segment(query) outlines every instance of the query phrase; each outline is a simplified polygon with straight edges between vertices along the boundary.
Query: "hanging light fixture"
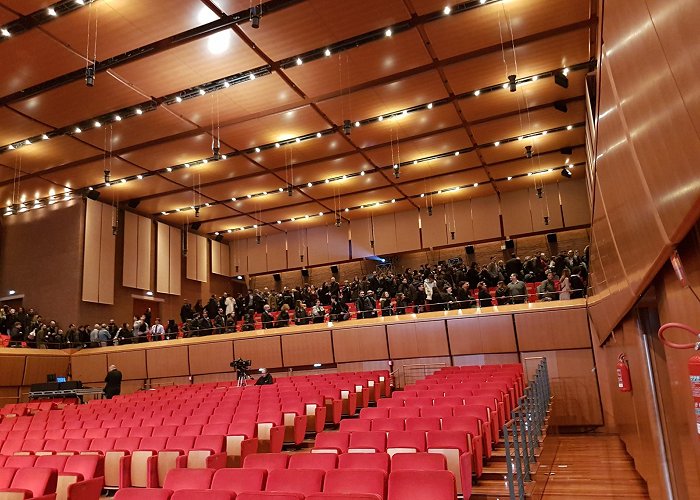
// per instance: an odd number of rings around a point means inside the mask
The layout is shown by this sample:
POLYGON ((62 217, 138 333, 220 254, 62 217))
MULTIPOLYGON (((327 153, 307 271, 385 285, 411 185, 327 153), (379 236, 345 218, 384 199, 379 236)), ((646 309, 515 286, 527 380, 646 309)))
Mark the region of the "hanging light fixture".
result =
POLYGON ((512 92, 516 92, 517 89, 516 84, 516 75, 509 75, 508 78, 509 84, 508 82, 508 87, 511 93, 512 92))

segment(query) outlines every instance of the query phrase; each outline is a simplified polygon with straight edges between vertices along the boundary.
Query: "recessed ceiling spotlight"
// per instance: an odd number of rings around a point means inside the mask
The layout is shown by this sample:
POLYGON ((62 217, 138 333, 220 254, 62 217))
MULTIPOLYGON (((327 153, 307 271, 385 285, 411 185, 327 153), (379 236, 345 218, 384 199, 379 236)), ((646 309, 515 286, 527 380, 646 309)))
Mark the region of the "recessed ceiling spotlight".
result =
POLYGON ((319 216, 323 216, 323 212, 319 212, 318 214, 319 216))
POLYGON ((500 145, 500 141, 496 141, 494 144, 495 147, 498 147, 500 145))
POLYGON ((427 106, 427 109, 432 109, 433 107, 433 103, 429 103, 427 106))
POLYGON ((566 77, 568 75, 570 71, 569 68, 564 68, 562 72, 566 77))
POLYGON ((300 143, 301 142, 301 138, 297 137, 296 140, 297 143, 300 143))
POLYGON ((48 8, 47 10, 47 14, 53 17, 57 17, 58 15, 56 11, 52 8, 48 8))
POLYGON ((143 112, 140 108, 136 108, 135 113, 138 115, 142 115, 143 113, 143 112))
POLYGON ((205 95, 206 93, 207 92, 203 89, 200 89, 199 92, 200 95, 205 95))
POLYGON ((228 233, 232 233, 233 230, 232 229, 228 229, 227 232, 228 233))
POLYGON ((164 215, 168 215, 168 212, 164 211, 162 211, 161 214, 164 215))
POLYGON ((329 179, 325 179, 325 183, 329 183, 331 181, 329 179))
POLYGON ((378 118, 378 122, 379 120, 380 122, 384 120, 383 116, 380 115, 378 118))
POLYGON ((479 184, 478 183, 474 183, 473 186, 474 187, 478 187, 479 184))
POLYGON ((310 182, 308 182, 307 184, 307 188, 308 186, 309 188, 313 186, 314 185, 310 182))
POLYGON ((232 197, 231 200, 232 201, 234 202, 238 200, 237 199, 236 197, 232 197))
POLYGON ((281 224, 283 222, 281 220, 277 220, 277 224, 281 224))
POLYGON ((122 119, 120 115, 115 115, 114 119, 116 120, 114 121, 121 121, 122 119))
POLYGON ((203 164, 207 164, 208 162, 208 160, 207 159, 203 159, 202 162, 203 164))
POLYGON ((137 179, 140 180, 144 179, 143 178, 143 175, 139 174, 138 176, 137 174, 137 179))
POLYGON ((510 176, 508 177, 507 178, 508 181, 512 180, 512 176, 510 176))
POLYGON ((425 196, 425 194, 423 193, 421 193, 420 198, 424 198, 425 196))
POLYGON ((95 121, 93 124, 95 128, 99 128, 103 125, 98 121, 95 121))
POLYGON ((326 48, 328 49, 325 49, 324 54, 327 58, 328 57, 332 54, 331 53, 330 49, 326 48))
POLYGON ((25 145, 30 145, 32 144, 30 140, 28 139, 27 138, 24 142, 25 145))
POLYGON ((349 212, 349 208, 345 208, 344 210, 345 212, 349 212))
POLYGON ((172 172, 173 168, 172 170, 172 167, 167 167, 166 170, 168 172, 172 172))
POLYGON ((504 83, 502 86, 503 89, 508 89, 509 85, 508 83, 504 83))
POLYGON ((296 61, 296 63, 298 66, 303 64, 303 60, 301 58, 297 58, 296 61))
POLYGON ((568 125, 566 128, 566 130, 572 130, 573 126, 572 125, 568 125))
POLYGON ((260 151, 261 151, 259 147, 256 147, 255 150, 256 153, 260 153, 260 151))
POLYGON ((396 201, 397 200, 393 199, 392 198, 391 203, 395 203, 396 201))
POLYGON ((77 126, 74 130, 74 133, 78 134, 82 132, 82 129, 78 127, 77 126))
POLYGON ((460 152, 458 151, 457 150, 454 154, 455 156, 459 156, 460 152))
POLYGON ((247 197, 249 199, 253 198, 252 197, 252 194, 248 194, 247 197))
POLYGON ((445 15, 449 15, 451 12, 451 7, 449 6, 445 6, 443 10, 443 12, 445 15))
POLYGON ((360 175, 363 176, 365 175, 365 171, 361 171, 360 175))
POLYGON ((124 178, 122 178, 120 182, 122 183, 126 183, 128 181, 124 178))
POLYGON ((41 139, 43 140, 47 140, 49 139, 48 135, 44 134, 42 134, 41 139))
POLYGON ((225 154, 221 156, 222 161, 223 160, 226 160, 227 158, 227 154, 226 156, 225 154))
POLYGON ((392 35, 392 31, 389 27, 389 29, 386 29, 385 34, 386 37, 391 37, 392 35))
POLYGON ((538 75, 536 75, 532 77, 531 80, 532 82, 533 80, 533 82, 538 80, 539 76, 538 78, 538 75))
POLYGON ((482 5, 486 3, 486 0, 480 0, 480 4, 482 4, 482 5))
POLYGON ((256 75, 252 73, 249 76, 249 78, 251 81, 256 79, 256 75))
POLYGON ((281 187, 277 190, 280 192, 284 192, 284 188, 281 187))
POLYGON ((316 136, 317 138, 321 138, 322 136, 321 132, 317 132, 316 136))
POLYGON ((275 143, 275 147, 278 148, 280 147, 280 144, 279 143, 275 143))
POLYGON ((230 87, 230 83, 229 82, 225 80, 223 84, 224 88, 228 88, 230 87))
POLYGON ((10 37, 11 35, 11 34, 8 29, 4 28, 3 28, 1 29, 0 30, 0 34, 5 37, 10 37))
POLYGON ((481 90, 477 90, 474 92, 474 96, 479 96, 481 92, 479 91, 481 90))
POLYGON ((356 121, 354 125, 356 126, 354 127, 358 127, 360 126, 360 122, 358 121, 356 121))

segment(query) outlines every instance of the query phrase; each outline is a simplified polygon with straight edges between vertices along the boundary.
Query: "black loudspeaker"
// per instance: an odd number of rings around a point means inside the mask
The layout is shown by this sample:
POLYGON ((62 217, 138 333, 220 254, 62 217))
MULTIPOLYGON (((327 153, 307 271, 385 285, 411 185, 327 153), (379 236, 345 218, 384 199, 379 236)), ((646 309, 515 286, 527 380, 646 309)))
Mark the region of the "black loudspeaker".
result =
POLYGON ((559 111, 565 113, 569 112, 568 111, 568 107, 566 103, 562 101, 556 101, 554 104, 554 108, 559 111))
POLYGON ((337 265, 333 265, 329 267, 331 268, 330 269, 332 274, 338 274, 339 270, 338 266, 337 265))
POLYGON ((556 243, 557 241, 557 237, 556 233, 547 233, 546 237, 548 242, 551 243, 556 243))
POLYGON ((302 277, 308 278, 309 277, 309 273, 308 269, 302 269, 301 271, 302 277))
POLYGON ((508 249, 514 249, 515 247, 515 245, 514 240, 510 239, 506 239, 508 240, 505 240, 505 248, 508 249))
POLYGON ((128 206, 129 207, 133 209, 137 208, 141 201, 142 200, 136 199, 131 199, 133 200, 129 200, 127 204, 128 206))
POLYGON ((281 274, 277 273, 273 274, 273 276, 274 282, 280 282, 281 280, 281 274))
POLYGON ((554 80, 556 84, 564 88, 568 88, 569 86, 569 81, 567 77, 567 76, 562 73, 556 73, 554 77, 554 80))
POLYGON ((223 235, 220 234, 215 237, 215 241, 220 242, 224 241, 223 240, 223 235))
POLYGON ((564 147, 560 149, 560 153, 566 155, 571 155, 573 152, 573 148, 571 147, 564 147))
POLYGON ((465 247, 465 251, 467 255, 473 255, 475 252, 474 247, 473 245, 469 245, 465 247))
POLYGON ((198 222, 193 222, 190 226, 191 229, 197 231, 201 226, 201 222, 197 221, 198 222))
POLYGON ((101 193, 99 191, 93 190, 92 191, 88 191, 86 196, 90 199, 93 200, 98 200, 100 196, 101 193))

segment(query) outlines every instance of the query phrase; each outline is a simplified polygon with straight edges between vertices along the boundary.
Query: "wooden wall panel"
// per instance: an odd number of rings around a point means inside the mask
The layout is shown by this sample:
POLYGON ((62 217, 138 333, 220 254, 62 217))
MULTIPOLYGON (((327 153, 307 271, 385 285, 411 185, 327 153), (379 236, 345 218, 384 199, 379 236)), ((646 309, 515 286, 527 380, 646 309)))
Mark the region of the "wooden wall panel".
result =
POLYGON ((98 294, 100 304, 114 304, 115 266, 116 238, 113 227, 113 216, 116 217, 116 209, 102 203, 100 247, 100 254, 98 294))
POLYGON ((424 321, 422 322, 409 322, 397 324, 388 324, 387 329, 390 357, 394 359, 433 356, 449 356, 449 349, 446 330, 445 321, 424 321))
POLYGON ((411 210, 398 212, 394 214, 395 218, 396 232, 397 252, 403 252, 417 250, 421 247, 419 224, 419 211, 415 209, 409 209, 411 210))
POLYGON ((262 236, 258 245, 257 239, 253 237, 245 240, 247 246, 248 262, 248 272, 251 274, 263 273, 267 271, 266 237, 262 236))
POLYGON ((209 262, 208 239, 198 235, 196 239, 197 243, 197 280, 201 282, 207 282, 209 273, 209 262))
POLYGON ((435 205, 430 216, 426 207, 421 207, 420 212, 421 226, 422 242, 423 248, 429 248, 446 245, 448 244, 448 235, 445 205, 435 205))
POLYGON ((352 254, 352 259, 363 258, 374 254, 373 250, 370 243, 371 239, 371 229, 369 219, 364 218, 362 219, 354 219, 350 221, 350 231, 352 254))
POLYGON ((169 279, 170 267, 170 234, 168 225, 158 222, 156 225, 156 291, 160 293, 170 293, 169 279))
POLYGON ((211 252, 211 272, 214 274, 222 274, 221 269, 221 253, 220 249, 221 243, 212 240, 210 248, 211 252))
POLYGON ((311 366, 315 363, 328 364, 334 363, 333 354, 333 350, 330 331, 322 331, 299 334, 281 336, 283 361, 286 367, 305 366, 311 366))
POLYGON ((512 364, 520 362, 518 353, 514 352, 515 353, 499 353, 485 354, 467 355, 453 356, 453 362, 454 366, 469 366, 489 364, 512 364))
POLYGON ((231 241, 229 254, 230 258, 230 271, 232 276, 248 274, 248 259, 247 244, 246 240, 240 239, 231 241))
POLYGON ((249 339, 234 340, 234 354, 235 358, 251 359, 252 363, 251 369, 257 369, 262 367, 271 368, 279 368, 283 366, 282 359, 281 345, 279 336, 272 336, 249 339))
POLYGON ((397 252, 397 231, 395 218, 393 213, 373 217, 374 230, 373 230, 375 245, 375 254, 380 255, 393 254, 397 252))
POLYGON ((182 234, 181 229, 170 227, 169 231, 170 231, 169 241, 170 245, 169 250, 169 283, 170 293, 176 295, 181 295, 182 263, 182 254, 181 250, 182 242, 182 234))
POLYGON ((474 240, 474 232, 472 216, 471 200, 467 199, 446 205, 446 213, 448 224, 448 229, 455 232, 455 239, 448 242, 451 244, 470 242, 474 240))
POLYGON ((349 248, 348 225, 344 223, 340 227, 328 226, 328 240, 329 262, 337 262, 349 260, 349 248))
POLYGON ((308 243, 308 265, 315 265, 329 263, 328 238, 328 226, 317 226, 315 227, 310 227, 306 229, 306 236, 308 243))
POLYGON ((225 276, 231 276, 231 263, 230 248, 228 243, 222 243, 212 240, 211 242, 211 271, 213 274, 217 274, 225 276))
POLYGON ((529 190, 519 190, 517 191, 505 192, 501 193, 501 207, 503 219, 503 229, 506 236, 529 233, 533 232, 533 223, 530 209, 529 190))
POLYGON ((230 277, 231 275, 230 258, 230 248, 228 243, 222 243, 220 247, 221 257, 220 256, 221 266, 221 274, 225 276, 230 277))
POLYGON ((591 348, 591 343, 586 308, 570 309, 535 312, 515 315, 516 328, 520 349, 524 351, 562 349, 591 348))
POLYGON ((569 227, 590 224, 591 218, 586 186, 584 178, 580 180, 573 180, 563 181, 559 183, 559 190, 561 201, 565 227, 569 227))
POLYGON ((447 320, 448 335, 451 353, 455 355, 516 352, 517 348, 511 315, 495 315, 493 316, 481 316, 447 320))
POLYGON ((159 378, 183 376, 189 375, 188 346, 170 346, 162 348, 151 348, 146 351, 146 358, 148 370, 148 378, 159 378))
POLYGON ((101 203, 87 198, 86 203, 84 236, 82 300, 88 302, 99 302, 99 280, 100 258, 100 249, 102 214, 101 203))
POLYGON ((531 213, 532 225, 534 231, 548 231, 562 228, 563 224, 558 187, 556 183, 543 186, 542 198, 538 198, 537 193, 535 188, 529 188, 529 193, 531 213), (545 225, 544 220, 544 216, 549 216, 549 224, 545 225))
POLYGON ((233 353, 233 341, 229 340, 225 341, 189 345, 189 355, 190 371, 191 375, 207 374, 233 371, 229 364, 234 360, 233 353))
POLYGON ((288 251, 287 260, 289 268, 297 268, 307 266, 306 247, 306 229, 301 229, 297 231, 291 231, 287 233, 287 247, 288 251), (299 258, 304 254, 304 259, 299 258))
POLYGON ((144 380, 148 378, 146 360, 146 350, 123 350, 125 351, 107 353, 107 358, 106 362, 108 370, 109 365, 115 365, 118 370, 122 372, 123 380, 144 380))
POLYGON ((22 385, 23 376, 25 369, 25 356, 17 355, 13 355, 11 356, 0 356, 0 386, 18 386, 22 385))
POLYGON ((499 200, 495 194, 491 196, 475 198, 471 199, 471 212, 473 224, 474 236, 474 240, 480 240, 497 238, 501 237, 499 200))
POLYGON ((187 233, 187 245, 186 268, 186 279, 197 280, 197 265, 196 256, 197 250, 196 235, 192 233, 187 233))
POLYGON ((136 288, 143 290, 151 290, 151 257, 152 247, 151 242, 153 225, 151 220, 143 217, 138 217, 138 238, 137 261, 137 279, 136 288))
POLYGON ((389 358, 387 340, 385 327, 382 325, 343 329, 342 330, 334 329, 332 333, 335 358, 336 363, 365 361, 370 360, 384 360, 389 358))
POLYGON ((72 376, 73 380, 80 380, 84 382, 102 382, 106 375, 108 367, 107 358, 107 354, 97 353, 96 354, 72 356, 71 360, 72 376))
POLYGON ((268 271, 278 271, 287 269, 286 233, 281 232, 267 235, 267 263, 268 271))
POLYGON ((137 269, 138 247, 138 216, 125 210, 124 215, 123 234, 124 234, 123 247, 123 260, 122 285, 126 287, 137 288, 137 269))

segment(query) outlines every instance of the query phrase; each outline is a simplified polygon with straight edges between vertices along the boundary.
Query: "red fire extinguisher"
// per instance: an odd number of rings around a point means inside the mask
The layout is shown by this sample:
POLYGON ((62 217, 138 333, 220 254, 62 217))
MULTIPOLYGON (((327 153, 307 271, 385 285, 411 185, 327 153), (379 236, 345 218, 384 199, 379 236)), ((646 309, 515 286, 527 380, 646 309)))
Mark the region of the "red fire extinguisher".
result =
POLYGON ((628 364, 624 353, 621 353, 618 357, 618 361, 616 365, 617 378, 618 388, 621 392, 631 392, 632 389, 631 378, 628 364))
MULTIPOLYGON (((691 349, 700 350, 700 332, 687 325, 679 323, 667 323, 660 328, 658 333, 660 339, 667 347, 677 349, 691 349), (696 336, 698 343, 679 344, 668 341, 665 337, 665 331, 671 328, 678 328, 687 331, 696 336)), ((700 436, 700 355, 696 354, 689 359, 688 364, 689 375, 692 397, 693 399, 696 430, 700 436)))

